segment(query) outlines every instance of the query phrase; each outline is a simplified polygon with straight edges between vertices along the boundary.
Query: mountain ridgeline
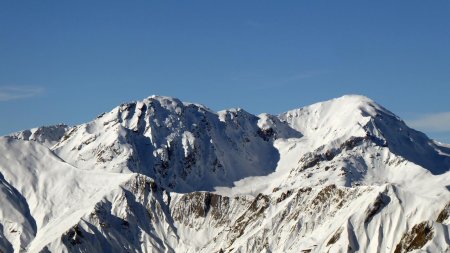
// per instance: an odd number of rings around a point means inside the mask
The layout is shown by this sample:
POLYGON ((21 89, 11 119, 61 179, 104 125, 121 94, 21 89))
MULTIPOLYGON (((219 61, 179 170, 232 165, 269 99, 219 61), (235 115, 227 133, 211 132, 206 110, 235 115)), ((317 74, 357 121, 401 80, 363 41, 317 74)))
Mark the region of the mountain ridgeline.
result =
POLYGON ((140 101, 123 104, 87 123, 75 126, 58 125, 27 130, 0 137, 0 194, 2 201, 0 208, 0 252, 396 252, 450 252, 450 146, 429 139, 422 133, 410 128, 397 116, 368 98, 355 95, 349 95, 275 115, 265 114, 253 115, 240 108, 216 112, 202 105, 182 102, 170 97, 152 96, 140 101))

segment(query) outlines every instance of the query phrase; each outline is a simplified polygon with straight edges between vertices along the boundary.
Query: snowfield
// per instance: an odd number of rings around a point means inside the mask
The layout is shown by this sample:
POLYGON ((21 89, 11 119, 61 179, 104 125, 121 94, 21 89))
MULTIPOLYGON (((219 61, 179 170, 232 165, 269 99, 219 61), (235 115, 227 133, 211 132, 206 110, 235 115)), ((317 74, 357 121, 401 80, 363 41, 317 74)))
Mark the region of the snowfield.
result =
POLYGON ((331 252, 450 252, 450 145, 430 140, 426 135, 410 128, 394 114, 365 96, 349 95, 275 115, 253 115, 240 108, 216 112, 202 105, 182 102, 176 98, 152 96, 140 101, 123 104, 87 123, 75 126, 58 125, 22 131, 0 138, 0 252, 331 252))

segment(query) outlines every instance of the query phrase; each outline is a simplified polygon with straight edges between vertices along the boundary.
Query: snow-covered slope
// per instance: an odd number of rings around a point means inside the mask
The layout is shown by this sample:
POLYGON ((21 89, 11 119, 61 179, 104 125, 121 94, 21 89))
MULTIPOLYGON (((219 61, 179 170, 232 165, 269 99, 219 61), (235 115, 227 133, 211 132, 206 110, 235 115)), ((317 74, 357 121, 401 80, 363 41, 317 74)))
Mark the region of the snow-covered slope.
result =
POLYGON ((250 176, 259 175, 266 175, 273 172, 279 159, 279 153, 272 144, 279 127, 281 135, 299 136, 300 134, 273 116, 270 124, 278 127, 268 134, 257 126, 259 118, 241 109, 234 109, 216 113, 201 105, 183 103, 177 99, 157 96, 153 96, 140 102, 124 104, 88 123, 72 128, 53 149, 56 154, 69 163, 79 168, 90 170, 98 170, 114 172, 137 172, 152 177, 161 185, 179 192, 185 192, 195 190, 213 190, 214 185, 232 186, 234 181, 250 176))
POLYGON ((0 139, 0 251, 5 252, 389 252, 450 252, 450 149, 446 145, 429 140, 425 135, 410 128, 395 115, 366 97, 350 95, 276 115, 263 114, 256 116, 237 108, 216 113, 201 105, 182 102, 175 98, 156 96, 122 105, 88 123, 72 127, 59 126, 24 131, 0 139))
POLYGON ((350 138, 361 138, 369 140, 379 146, 388 147, 391 152, 428 169, 437 174, 446 172, 450 167, 450 160, 448 154, 448 150, 440 152, 443 148, 437 145, 422 133, 409 128, 404 122, 395 115, 366 97, 354 95, 348 95, 322 103, 318 103, 307 107, 287 112, 280 116, 283 121, 287 121, 292 127, 308 136, 312 136, 312 149, 324 145, 330 147, 338 145, 343 143, 350 138))
POLYGON ((64 135, 70 128, 64 124, 58 124, 60 125, 49 126, 45 126, 22 131, 10 134, 10 136, 17 139, 24 140, 36 141, 48 147, 50 147, 57 143, 64 135))
MULTIPOLYGON (((32 243, 40 243, 40 240, 49 240, 51 236, 59 237, 73 223, 77 223, 81 216, 79 211, 84 212, 85 208, 90 208, 105 194, 109 192, 121 182, 129 179, 131 175, 124 174, 102 173, 83 170, 78 169, 64 162, 46 147, 36 142, 24 141, 6 137, 0 137, 0 180, 3 197, 1 209, 2 214, 0 218, 3 229, 3 234, 15 251, 26 248, 32 243), (51 231, 53 235, 49 235, 47 231, 51 231), (40 235, 46 233, 44 237, 40 235)), ((8 246, 2 250, 9 253, 8 246)))

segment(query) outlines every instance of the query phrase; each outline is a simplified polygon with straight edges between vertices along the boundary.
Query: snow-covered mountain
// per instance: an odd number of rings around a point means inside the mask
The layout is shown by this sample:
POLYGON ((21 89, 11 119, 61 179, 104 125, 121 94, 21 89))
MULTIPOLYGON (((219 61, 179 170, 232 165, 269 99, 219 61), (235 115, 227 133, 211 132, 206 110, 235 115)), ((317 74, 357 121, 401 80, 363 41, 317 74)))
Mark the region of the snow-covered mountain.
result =
POLYGON ((401 119, 366 97, 350 95, 276 115, 263 114, 255 116, 239 108, 215 112, 202 105, 182 102, 175 98, 156 96, 119 106, 88 123, 71 127, 60 125, 23 131, 0 138, 0 252, 396 252, 450 252, 450 147, 426 138, 424 134, 409 128, 401 119))

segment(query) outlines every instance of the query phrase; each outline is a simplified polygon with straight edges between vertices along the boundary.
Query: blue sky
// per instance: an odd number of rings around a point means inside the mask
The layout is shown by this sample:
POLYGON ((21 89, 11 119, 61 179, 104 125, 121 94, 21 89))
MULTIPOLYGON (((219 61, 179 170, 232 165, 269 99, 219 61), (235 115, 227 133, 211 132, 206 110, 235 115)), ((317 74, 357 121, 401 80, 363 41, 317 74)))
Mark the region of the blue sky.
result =
POLYGON ((234 107, 241 107, 253 113, 277 113, 346 94, 363 94, 375 100, 432 137, 450 144, 450 0, 360 1, 60 1, 0 1, 0 118, 0 135, 37 126, 60 123, 75 124, 85 122, 123 102, 141 99, 153 94, 173 96, 185 101, 202 103, 216 110, 234 107))

